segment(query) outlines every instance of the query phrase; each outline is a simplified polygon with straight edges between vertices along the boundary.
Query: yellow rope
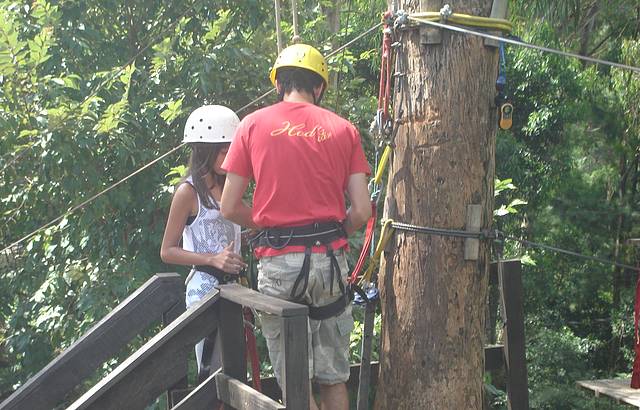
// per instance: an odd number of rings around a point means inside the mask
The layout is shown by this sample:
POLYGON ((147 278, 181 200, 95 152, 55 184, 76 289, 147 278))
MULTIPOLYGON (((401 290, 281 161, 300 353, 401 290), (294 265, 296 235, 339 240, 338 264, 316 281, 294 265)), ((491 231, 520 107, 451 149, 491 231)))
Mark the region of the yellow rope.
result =
POLYGON ((390 146, 388 145, 387 145, 384 150, 380 160, 380 163, 376 172, 374 179, 375 184, 380 184, 381 179, 388 162, 389 157, 392 150, 390 146))
MULTIPOLYGON (((509 20, 469 15, 457 13, 454 13, 447 17, 445 21, 452 23, 466 26, 500 30, 506 33, 512 32, 513 26, 509 20)), ((422 12, 418 13, 409 14, 409 18, 418 21, 424 20, 429 21, 440 21, 442 17, 439 12, 422 12)))
POLYGON ((376 246, 376 249, 373 255, 370 259, 369 264, 366 271, 364 272, 360 281, 360 285, 371 282, 371 277, 373 273, 374 269, 377 269, 380 257, 387 244, 387 243, 392 236, 394 232, 394 228, 391 227, 391 225, 394 221, 392 219, 388 219, 383 222, 383 224, 379 240, 376 246))

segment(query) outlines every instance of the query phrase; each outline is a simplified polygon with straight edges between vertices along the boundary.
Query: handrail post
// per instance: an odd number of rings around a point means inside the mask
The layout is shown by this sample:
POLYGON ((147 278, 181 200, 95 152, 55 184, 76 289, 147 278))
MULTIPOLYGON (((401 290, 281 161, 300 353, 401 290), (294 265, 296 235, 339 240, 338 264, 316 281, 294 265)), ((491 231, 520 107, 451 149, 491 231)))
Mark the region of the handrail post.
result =
MULTIPOLYGON (((169 388, 166 393, 166 401, 167 409, 172 408, 177 402, 173 396, 174 392, 178 390, 185 390, 188 386, 188 361, 184 360, 180 363, 179 373, 184 376, 174 385, 169 388)), ((186 311, 185 303, 181 300, 162 314, 163 327, 166 327, 186 311)))
MULTIPOLYGON (((243 321, 242 306, 229 300, 221 299, 218 303, 220 304, 219 315, 219 328, 221 344, 222 358, 222 368, 224 374, 242 382, 246 382, 247 369, 246 366, 245 343, 243 321)), ((225 403, 224 408, 228 410, 233 410, 233 407, 225 403)))
POLYGON ((309 404, 310 387, 309 378, 308 355, 308 318, 305 314, 300 316, 281 317, 281 351, 284 359, 282 365, 281 373, 283 392, 283 401, 287 409, 301 409, 308 408, 309 404))
POLYGON ((529 409, 527 373, 525 351, 524 316, 523 307, 523 291, 521 267, 521 260, 507 260, 498 262, 503 264, 503 269, 497 270, 501 276, 499 280, 502 285, 502 292, 504 304, 504 311, 506 318, 504 340, 505 361, 507 370, 507 392, 509 409, 529 409))

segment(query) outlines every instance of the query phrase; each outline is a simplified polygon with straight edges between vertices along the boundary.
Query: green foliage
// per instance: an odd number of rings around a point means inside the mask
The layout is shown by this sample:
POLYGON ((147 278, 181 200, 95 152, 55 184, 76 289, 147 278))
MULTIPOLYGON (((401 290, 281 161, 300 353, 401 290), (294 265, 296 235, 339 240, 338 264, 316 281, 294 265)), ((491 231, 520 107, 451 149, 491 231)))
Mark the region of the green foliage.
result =
MULTIPOLYGON (((255 0, 175 3, 144 0, 137 2, 111 1, 57 2, 38 0, 28 3, 0 1, 0 153, 0 196, 2 220, 2 249, 181 143, 183 123, 191 110, 205 103, 222 104, 237 109, 272 87, 266 75, 276 55, 272 9, 274 4, 255 0)), ((7 395, 74 341, 155 272, 186 271, 184 267, 166 266, 159 259, 159 247, 174 184, 185 173, 186 154, 181 150, 41 232, 3 256, 0 283, 0 342, 3 347, 0 359, 0 398, 7 395)), ((328 107, 338 106, 342 113, 367 129, 375 106, 375 68, 369 61, 380 40, 374 36, 360 42, 331 62, 341 73, 340 86, 329 91, 325 100, 328 107)), ((334 34, 325 23, 324 9, 309 1, 299 5, 302 38, 325 50, 354 37, 377 21, 384 2, 354 1, 348 27, 334 34)), ((239 115, 274 101, 271 97, 239 115)), ((285 19, 282 26, 292 35, 291 28, 285 19)), ((363 137, 368 147, 373 147, 365 132, 363 137)), ((270 372, 266 362, 263 371, 270 372)))
MULTIPOLYGON (((500 228, 514 236, 579 252, 634 264, 634 253, 625 239, 638 236, 637 224, 638 210, 637 192, 638 170, 637 74, 601 66, 584 65, 574 60, 507 46, 509 90, 515 109, 513 130, 500 132, 497 141, 496 177, 518 186, 518 190, 502 190, 499 204, 505 216, 495 221, 500 228), (508 213, 506 205, 517 199, 525 200, 516 213, 508 213)), ((633 285, 636 276, 632 272, 539 249, 524 248, 517 243, 507 242, 507 255, 523 257, 525 297, 527 355, 532 409, 597 408, 599 401, 575 389, 575 380, 612 377, 628 374, 631 365, 633 285)), ((516 2, 514 19, 524 40, 558 48, 600 52, 598 56, 637 65, 637 32, 626 29, 627 19, 606 19, 612 9, 597 7, 597 2, 516 2), (614 34, 626 40, 613 41, 614 34)), ((631 2, 619 1, 620 10, 629 7, 631 2)))
MULTIPOLYGON (((0 0, 0 167, 0 194, 3 248, 179 144, 187 113, 206 102, 239 108, 271 88, 267 74, 276 53, 272 3, 253 0, 176 3, 151 1, 17 2, 0 0)), ((499 132, 496 149, 495 226, 513 236, 629 263, 637 256, 625 240, 639 236, 638 168, 640 139, 640 78, 637 74, 507 45, 507 91, 515 107, 513 129, 499 132)), ((174 184, 185 174, 186 155, 182 150, 44 230, 0 258, 0 396, 6 396, 87 330, 154 272, 185 269, 163 265, 157 256, 174 184)), ((635 273, 506 242, 506 255, 523 258, 527 345, 532 409, 596 408, 598 401, 574 388, 577 379, 628 374, 631 362, 633 285, 635 273)), ((516 0, 511 6, 518 35, 533 43, 586 53, 638 66, 640 47, 634 1, 618 0, 603 8, 595 0, 560 2, 516 0)), ((376 145, 367 131, 375 111, 380 32, 333 56, 331 85, 322 104, 357 123, 372 164, 376 145)), ((340 30, 333 32, 325 17, 332 1, 299 3, 301 36, 327 53, 375 24, 387 2, 352 0, 348 17, 343 5, 340 30)), ((358 361, 362 335, 360 310, 355 308, 357 325, 351 339, 353 361, 358 361)), ((504 390, 495 379, 486 381, 495 408, 504 408, 504 390)), ((358 234, 350 239, 353 251, 349 258, 352 267, 363 238, 358 234)), ((128 354, 124 352, 97 372, 96 379, 128 354)), ((294 31, 287 17, 281 25, 288 40, 294 31)), ((380 321, 377 317, 374 344, 376 358, 380 321)), ((264 339, 257 335, 261 356, 266 357, 264 339)), ((242 113, 273 102, 273 96, 242 113)), ((283 16, 290 16, 289 4, 283 1, 283 16)), ((272 371, 265 360, 261 370, 267 375, 272 371)))
MULTIPOLYGON (((361 348, 364 335, 364 319, 365 307, 359 306, 358 307, 354 306, 352 311, 354 318, 354 330, 351 334, 350 339, 350 363, 361 363, 361 348)), ((381 327, 382 319, 379 310, 379 304, 374 319, 374 325, 372 337, 371 356, 370 360, 375 361, 379 361, 379 340, 381 332, 381 327)))
MULTIPOLYGON (((510 214, 514 214, 518 212, 516 207, 522 205, 526 205, 528 202, 521 199, 515 198, 507 204, 501 204, 498 209, 494 209, 494 216, 501 217, 510 214)), ((496 179, 494 185, 494 195, 497 197, 504 191, 517 189, 513 183, 511 178, 503 180, 496 179)))

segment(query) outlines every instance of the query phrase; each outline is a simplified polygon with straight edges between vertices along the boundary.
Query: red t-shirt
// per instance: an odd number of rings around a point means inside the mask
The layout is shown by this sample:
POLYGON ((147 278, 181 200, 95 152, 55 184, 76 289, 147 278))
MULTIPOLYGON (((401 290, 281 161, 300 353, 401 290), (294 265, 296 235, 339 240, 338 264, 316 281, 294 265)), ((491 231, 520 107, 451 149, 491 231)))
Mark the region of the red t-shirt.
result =
MULTIPOLYGON (((322 221, 342 221, 346 218, 345 193, 350 175, 358 173, 370 174, 370 169, 363 150, 358 130, 349 122, 330 111, 309 103, 281 102, 249 114, 241 121, 222 167, 226 171, 254 180, 256 184, 253 201, 252 221, 261 227, 283 227, 300 226, 322 221)), ((258 256, 272 256, 289 252, 305 251, 303 246, 291 246, 279 251, 269 248, 255 250, 258 256)), ((346 240, 333 242, 332 247, 336 249, 346 246, 346 240)), ((313 252, 325 252, 324 247, 314 247, 313 252)))

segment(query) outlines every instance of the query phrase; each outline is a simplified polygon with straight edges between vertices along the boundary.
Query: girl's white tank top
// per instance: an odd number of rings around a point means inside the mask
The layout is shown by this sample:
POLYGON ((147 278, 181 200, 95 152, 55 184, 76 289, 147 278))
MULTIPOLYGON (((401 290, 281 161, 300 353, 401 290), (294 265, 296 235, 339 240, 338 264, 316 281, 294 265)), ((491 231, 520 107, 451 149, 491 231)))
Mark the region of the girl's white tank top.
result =
MULTIPOLYGON (((219 253, 234 240, 234 252, 239 254, 241 246, 241 227, 234 223, 223 218, 219 210, 219 207, 214 198, 210 197, 211 202, 215 205, 213 209, 206 208, 202 203, 199 197, 196 194, 198 203, 198 212, 191 224, 185 226, 183 233, 183 249, 197 253, 219 253)), ((190 175, 185 181, 193 186, 193 182, 190 175)))
MULTIPOLYGON (((195 218, 189 225, 185 225, 183 232, 183 249, 198 253, 219 253, 234 240, 234 252, 239 254, 241 245, 241 227, 223 218, 215 199, 210 197, 211 202, 215 205, 213 209, 206 208, 201 202, 198 195, 198 212, 195 218)), ((218 284, 218 280, 213 276, 207 273, 198 271, 193 267, 186 280, 186 303, 187 309, 200 300, 218 284)), ((188 177, 185 181, 193 186, 192 178, 188 177)))

